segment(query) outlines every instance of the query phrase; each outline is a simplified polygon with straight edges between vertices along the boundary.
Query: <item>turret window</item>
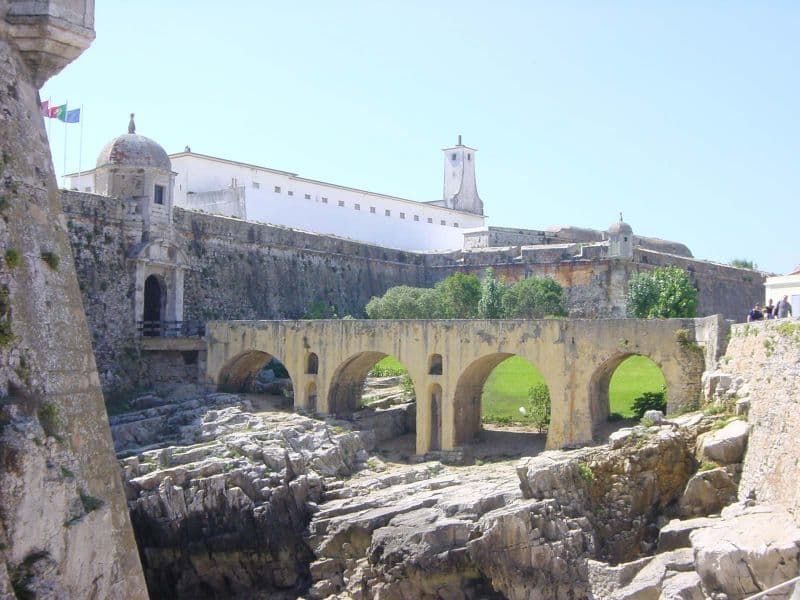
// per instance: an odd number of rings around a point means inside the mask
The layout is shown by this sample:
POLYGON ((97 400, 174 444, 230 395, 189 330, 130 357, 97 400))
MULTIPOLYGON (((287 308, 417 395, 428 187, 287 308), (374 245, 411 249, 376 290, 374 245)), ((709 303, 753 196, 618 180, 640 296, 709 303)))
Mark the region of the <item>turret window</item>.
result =
POLYGON ((164 204, 164 194, 165 188, 161 185, 154 185, 154 203, 162 205, 164 204))

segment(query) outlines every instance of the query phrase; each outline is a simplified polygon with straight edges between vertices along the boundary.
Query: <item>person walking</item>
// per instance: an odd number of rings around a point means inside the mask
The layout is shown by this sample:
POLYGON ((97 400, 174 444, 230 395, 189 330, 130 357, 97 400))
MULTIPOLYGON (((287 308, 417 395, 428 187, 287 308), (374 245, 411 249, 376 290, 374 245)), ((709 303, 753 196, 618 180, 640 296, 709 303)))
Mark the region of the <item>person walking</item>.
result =
POLYGON ((756 304, 753 309, 751 309, 747 315, 747 322, 750 322, 763 320, 764 316, 760 309, 760 305, 756 304))
POLYGON ((792 307, 788 300, 788 295, 785 295, 782 300, 779 301, 775 308, 776 318, 784 318, 792 316, 792 307))
POLYGON ((775 307, 773 304, 773 300, 770 298, 767 305, 764 308, 764 314, 766 319, 769 320, 775 318, 776 313, 775 311, 775 307))

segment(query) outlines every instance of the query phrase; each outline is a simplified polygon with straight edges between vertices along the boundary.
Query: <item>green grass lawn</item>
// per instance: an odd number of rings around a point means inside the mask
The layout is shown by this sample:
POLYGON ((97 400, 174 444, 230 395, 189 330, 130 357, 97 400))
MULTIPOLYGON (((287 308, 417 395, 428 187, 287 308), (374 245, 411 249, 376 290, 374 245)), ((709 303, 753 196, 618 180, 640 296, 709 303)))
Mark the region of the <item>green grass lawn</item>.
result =
POLYGON ((634 355, 622 362, 612 376, 609 387, 609 392, 611 412, 615 412, 627 418, 633 417, 632 404, 634 399, 640 396, 645 392, 659 392, 666 383, 658 366, 645 356, 634 355))
POLYGON ((490 374, 485 383, 481 401, 481 408, 482 416, 488 420, 520 420, 522 416, 519 411, 520 406, 528 406, 528 391, 530 387, 538 383, 543 383, 544 379, 537 369, 524 359, 517 356, 513 356, 500 363, 490 374))
MULTIPOLYGON (((513 356, 499 364, 491 373, 485 383, 481 402, 482 406, 482 416, 495 420, 520 420, 519 406, 527 406, 528 390, 533 385, 544 382, 543 377, 535 367, 521 357, 513 356)), ((659 368, 649 359, 642 356, 634 355, 622 362, 612 376, 609 388, 610 410, 627 418, 633 416, 632 407, 633 400, 647 391, 659 392, 664 384, 663 376, 659 368)), ((382 373, 397 375, 405 373, 404 365, 391 356, 387 356, 376 364, 376 370, 382 373)))

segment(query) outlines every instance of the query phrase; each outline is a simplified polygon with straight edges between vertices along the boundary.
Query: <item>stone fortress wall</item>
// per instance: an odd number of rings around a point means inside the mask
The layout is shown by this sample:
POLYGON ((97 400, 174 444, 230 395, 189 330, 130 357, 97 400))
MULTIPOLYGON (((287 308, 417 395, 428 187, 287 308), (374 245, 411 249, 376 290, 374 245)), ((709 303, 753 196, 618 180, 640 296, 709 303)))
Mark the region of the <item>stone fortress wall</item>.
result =
MULTIPOLYGON (((571 317, 624 317, 626 284, 632 275, 660 265, 675 264, 687 270, 700 291, 699 315, 719 314, 738 321, 763 293, 761 276, 755 272, 634 247, 632 259, 608 258, 599 246, 576 243, 482 248, 444 253, 419 253, 395 250, 334 237, 174 208, 169 236, 188 259, 183 288, 184 320, 303 318, 316 306, 335 310, 335 314, 361 316, 368 300, 395 285, 428 286, 458 271, 482 275, 488 266, 511 282, 531 275, 551 277, 564 286, 571 317)), ((132 309, 136 283, 131 262, 131 250, 141 244, 142 218, 122 200, 85 193, 62 191, 62 199, 103 387, 107 391, 151 385, 148 374, 154 372, 141 348, 132 309)), ((177 368, 194 359, 176 352, 171 358, 177 368)))
POLYGON ((0 0, 0 217, 0 363, 0 598, 114 598, 145 599, 147 592, 122 489, 74 265, 40 108, 39 87, 81 53, 93 39, 93 0, 42 0, 31 2, 0 0))

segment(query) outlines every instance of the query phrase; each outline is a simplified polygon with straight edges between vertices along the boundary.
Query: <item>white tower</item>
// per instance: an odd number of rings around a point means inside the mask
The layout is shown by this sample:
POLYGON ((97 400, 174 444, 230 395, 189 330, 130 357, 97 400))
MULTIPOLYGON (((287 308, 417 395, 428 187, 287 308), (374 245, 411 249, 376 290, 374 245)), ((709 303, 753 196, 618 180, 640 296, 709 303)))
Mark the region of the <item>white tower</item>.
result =
POLYGON ((475 172, 475 149, 463 145, 459 134, 457 146, 444 149, 444 205, 448 208, 483 215, 483 203, 478 195, 475 172))

